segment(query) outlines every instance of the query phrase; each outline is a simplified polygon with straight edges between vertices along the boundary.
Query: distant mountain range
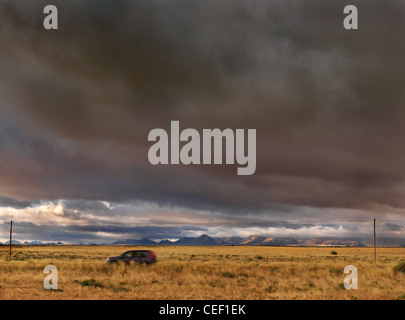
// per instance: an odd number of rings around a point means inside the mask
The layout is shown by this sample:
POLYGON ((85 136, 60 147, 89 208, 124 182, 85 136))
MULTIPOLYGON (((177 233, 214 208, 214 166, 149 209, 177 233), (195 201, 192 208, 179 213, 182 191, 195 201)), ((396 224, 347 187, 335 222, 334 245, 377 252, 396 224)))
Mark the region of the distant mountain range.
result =
MULTIPOLYGON (((112 243, 105 243, 99 244, 91 243, 87 244, 83 243, 79 243, 79 245, 126 245, 139 246, 168 245, 191 246, 302 246, 357 247, 366 247, 373 246, 373 239, 354 239, 327 237, 302 238, 282 237, 250 236, 246 238, 238 237, 224 237, 214 238, 204 234, 198 237, 186 237, 173 241, 168 240, 154 241, 146 238, 140 239, 129 239, 116 241, 112 243)), ((405 239, 399 238, 377 238, 376 246, 399 247, 405 247, 405 239)), ((17 240, 12 240, 12 244, 19 245, 62 245, 65 243, 59 242, 52 242, 30 241, 21 242, 17 240)), ((2 243, 0 241, 0 245, 9 245, 9 241, 2 243)))
POLYGON ((121 244, 130 245, 156 245, 156 242, 153 241, 148 239, 139 239, 141 240, 133 239, 125 239, 127 240, 122 240, 111 243, 114 245, 123 245, 121 244))
MULTIPOLYGON (((112 243, 114 245, 167 245, 200 246, 228 246, 232 245, 245 246, 318 246, 334 246, 357 247, 362 247, 373 246, 373 239, 354 239, 317 237, 313 238, 297 239, 289 237, 276 237, 254 236, 253 235, 246 238, 236 237, 226 237, 214 238, 207 235, 202 235, 196 238, 190 237, 181 238, 177 241, 163 240, 157 242, 147 239, 136 240, 132 239, 123 240, 112 243)), ((379 246, 405 246, 405 239, 399 238, 377 238, 376 244, 379 246)))
MULTIPOLYGON (((33 241, 29 241, 21 242, 17 240, 12 240, 11 243, 14 245, 63 245, 63 243, 61 242, 49 242, 33 241)), ((10 244, 10 241, 8 241, 3 243, 1 242, 0 241, 0 245, 8 245, 10 244)))

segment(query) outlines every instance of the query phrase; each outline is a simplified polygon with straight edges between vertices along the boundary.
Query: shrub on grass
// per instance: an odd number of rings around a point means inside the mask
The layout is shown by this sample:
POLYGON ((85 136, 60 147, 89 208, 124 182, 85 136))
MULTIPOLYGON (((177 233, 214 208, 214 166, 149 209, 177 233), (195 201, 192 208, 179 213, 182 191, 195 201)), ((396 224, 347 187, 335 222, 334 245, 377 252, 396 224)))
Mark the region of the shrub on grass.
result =
POLYGON ((98 287, 102 288, 104 287, 102 283, 99 282, 94 279, 89 279, 91 280, 85 280, 81 282, 79 282, 80 285, 84 287, 89 286, 94 287, 98 287))
POLYGON ((395 274, 399 272, 405 273, 405 262, 402 262, 400 263, 393 268, 393 270, 395 274))
POLYGON ((223 272, 222 275, 222 277, 229 278, 233 278, 235 277, 234 273, 230 272, 223 272))
POLYGON ((125 287, 120 287, 116 288, 113 288, 113 292, 115 293, 124 292, 130 292, 131 290, 125 287))
POLYGON ((263 290, 267 293, 271 293, 277 291, 277 284, 278 284, 275 280, 273 283, 263 290))
POLYGON ((335 289, 338 290, 345 290, 345 288, 344 283, 340 283, 335 289))

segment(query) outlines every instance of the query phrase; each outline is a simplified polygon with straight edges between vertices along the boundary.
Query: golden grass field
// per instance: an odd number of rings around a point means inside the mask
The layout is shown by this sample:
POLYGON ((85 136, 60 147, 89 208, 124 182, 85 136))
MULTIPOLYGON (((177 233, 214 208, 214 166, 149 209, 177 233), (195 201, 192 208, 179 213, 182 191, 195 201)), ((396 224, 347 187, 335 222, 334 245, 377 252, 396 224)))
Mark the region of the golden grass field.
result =
POLYGON ((164 300, 191 299, 195 300, 212 299, 342 299, 405 299, 405 273, 393 273, 393 267, 399 263, 405 261, 405 248, 377 248, 378 261, 375 265, 372 248, 240 247, 211 247, 159 246, 146 248, 157 252, 158 262, 154 265, 108 265, 105 261, 106 257, 118 255, 128 250, 145 248, 129 246, 21 246, 13 248, 13 260, 8 261, 8 247, 0 247, 0 299, 155 299, 164 300), (358 268, 358 290, 347 290, 342 287, 343 280, 347 275, 343 273, 344 267, 351 264, 358 268), (46 276, 43 272, 44 267, 51 264, 58 268, 58 290, 44 290, 43 281, 46 276), (331 251, 336 251, 338 255, 332 255, 331 251))

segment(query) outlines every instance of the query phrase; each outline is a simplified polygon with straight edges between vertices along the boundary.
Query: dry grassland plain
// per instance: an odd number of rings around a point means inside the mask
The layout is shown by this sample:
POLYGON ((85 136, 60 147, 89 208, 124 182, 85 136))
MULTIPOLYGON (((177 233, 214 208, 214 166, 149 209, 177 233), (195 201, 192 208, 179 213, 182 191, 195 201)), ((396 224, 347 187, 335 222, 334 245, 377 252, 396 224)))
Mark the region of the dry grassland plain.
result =
POLYGON ((405 273, 392 271, 394 266, 405 261, 405 248, 377 248, 378 261, 374 264, 373 248, 277 247, 215 247, 171 246, 138 247, 130 246, 27 246, 13 247, 13 261, 8 260, 8 247, 0 247, 0 299, 146 299, 150 300, 183 299, 187 300, 222 299, 238 300, 263 299, 309 299, 313 300, 346 299, 405 299, 405 273), (115 256, 132 249, 150 249, 156 252, 159 261, 154 265, 109 265, 105 261, 108 256, 115 256), (344 290, 343 283, 346 276, 343 272, 345 265, 355 265, 358 270, 358 290, 344 290), (55 265, 58 270, 58 290, 45 290, 43 283, 47 275, 42 272, 46 265, 55 265))

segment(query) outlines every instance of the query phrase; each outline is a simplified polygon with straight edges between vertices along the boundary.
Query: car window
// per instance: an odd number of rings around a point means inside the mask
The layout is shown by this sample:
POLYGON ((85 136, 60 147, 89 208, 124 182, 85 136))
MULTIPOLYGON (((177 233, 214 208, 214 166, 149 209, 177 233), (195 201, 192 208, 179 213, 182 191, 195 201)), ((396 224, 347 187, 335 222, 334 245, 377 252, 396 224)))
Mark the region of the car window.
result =
POLYGON ((132 252, 126 252, 121 255, 123 257, 131 257, 132 256, 132 252))

